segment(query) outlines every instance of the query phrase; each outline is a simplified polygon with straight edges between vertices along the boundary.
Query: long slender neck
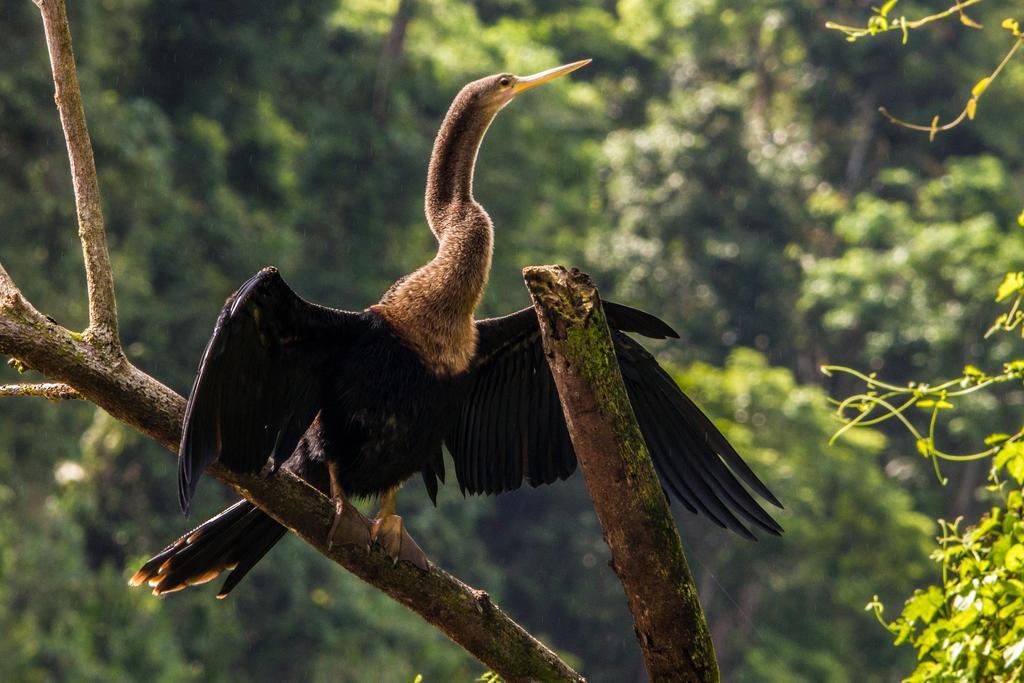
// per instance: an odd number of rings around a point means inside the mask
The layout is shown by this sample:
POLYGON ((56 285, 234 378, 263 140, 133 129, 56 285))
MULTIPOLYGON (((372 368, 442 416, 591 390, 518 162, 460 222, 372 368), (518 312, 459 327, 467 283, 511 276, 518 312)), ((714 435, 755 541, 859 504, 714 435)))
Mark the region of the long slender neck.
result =
POLYGON ((474 103, 464 90, 452 105, 436 138, 428 172, 425 206, 428 222, 439 242, 437 255, 427 264, 395 283, 374 309, 384 316, 396 334, 415 350, 426 365, 442 376, 456 374, 466 369, 475 353, 476 331, 473 314, 482 297, 490 272, 493 243, 493 225, 485 210, 472 197, 473 170, 480 143, 497 110, 488 111, 474 103))
POLYGON ((497 111, 489 111, 474 104, 464 91, 456 99, 451 106, 436 137, 429 166, 425 198, 425 212, 432 231, 439 239, 449 226, 451 206, 475 203, 472 193, 474 169, 480 144, 497 111))

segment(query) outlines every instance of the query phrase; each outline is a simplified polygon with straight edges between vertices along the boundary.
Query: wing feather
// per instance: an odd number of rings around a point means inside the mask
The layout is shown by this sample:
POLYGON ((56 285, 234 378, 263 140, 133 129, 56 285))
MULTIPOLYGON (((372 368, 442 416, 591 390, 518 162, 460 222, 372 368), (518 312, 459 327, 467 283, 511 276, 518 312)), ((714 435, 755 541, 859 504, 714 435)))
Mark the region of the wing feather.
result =
MULTIPOLYGON (((533 487, 569 477, 576 470, 576 459, 553 379, 544 354, 534 309, 525 309, 505 317, 480 321, 478 349, 465 404, 461 407, 459 421, 446 441, 453 456, 460 488, 465 493, 498 493, 520 487, 524 479, 533 487)), ((696 404, 691 401, 642 346, 622 332, 632 332, 659 339, 678 336, 672 328, 650 314, 606 301, 604 306, 626 387, 656 470, 669 495, 691 512, 707 516, 711 521, 748 538, 755 538, 748 524, 775 535, 782 529, 761 507, 744 485, 776 506, 782 506, 696 404)))
POLYGON ((179 502, 187 514, 200 477, 215 460, 237 472, 257 471, 270 459, 279 464, 289 457, 319 408, 331 359, 341 355, 349 342, 366 327, 361 315, 314 305, 296 296, 274 268, 265 268, 246 281, 223 307, 200 363, 186 409, 179 455, 179 502))

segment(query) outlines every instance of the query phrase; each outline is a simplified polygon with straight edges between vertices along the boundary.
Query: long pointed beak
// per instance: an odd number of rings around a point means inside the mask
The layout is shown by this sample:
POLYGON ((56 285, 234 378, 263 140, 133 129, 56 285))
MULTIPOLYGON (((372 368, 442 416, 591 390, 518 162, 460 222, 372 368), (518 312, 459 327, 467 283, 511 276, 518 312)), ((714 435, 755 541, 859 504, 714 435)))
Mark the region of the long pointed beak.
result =
POLYGON ((513 88, 513 93, 517 95, 527 90, 550 81, 554 79, 572 72, 590 63, 591 59, 583 60, 549 69, 530 76, 517 78, 516 82, 513 88))

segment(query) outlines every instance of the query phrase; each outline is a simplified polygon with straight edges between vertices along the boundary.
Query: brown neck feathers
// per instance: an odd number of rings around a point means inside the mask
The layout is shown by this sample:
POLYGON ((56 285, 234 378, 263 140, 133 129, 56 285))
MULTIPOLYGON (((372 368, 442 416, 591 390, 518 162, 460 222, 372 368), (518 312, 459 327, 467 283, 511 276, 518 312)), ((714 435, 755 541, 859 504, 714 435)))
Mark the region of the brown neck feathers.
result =
POLYGON ((448 226, 445 220, 448 209, 452 204, 473 202, 472 189, 474 169, 478 151, 483 138, 500 107, 482 105, 477 98, 473 83, 460 92, 451 106, 436 137, 429 166, 425 198, 426 215, 432 231, 440 239, 442 233, 448 226))
POLYGON ((476 333, 473 313, 481 298, 489 276, 493 243, 493 226, 488 214, 472 197, 473 170, 480 143, 498 108, 480 106, 471 87, 467 85, 453 103, 436 138, 429 168, 426 192, 426 212, 429 224, 439 242, 437 255, 427 264, 395 283, 373 309, 384 317, 398 336, 419 354, 424 363, 439 375, 448 376, 465 371, 475 353, 476 333))

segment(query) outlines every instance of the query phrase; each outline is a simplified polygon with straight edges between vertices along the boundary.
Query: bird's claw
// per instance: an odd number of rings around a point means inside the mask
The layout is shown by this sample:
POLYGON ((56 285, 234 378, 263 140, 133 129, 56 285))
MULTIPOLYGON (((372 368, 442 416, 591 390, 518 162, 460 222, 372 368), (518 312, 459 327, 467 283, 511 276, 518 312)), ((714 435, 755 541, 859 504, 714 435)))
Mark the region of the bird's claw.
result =
POLYGON ((362 545, 369 548, 371 540, 370 524, 366 518, 352 505, 343 500, 335 500, 336 511, 333 523, 327 539, 328 549, 332 549, 336 545, 362 545))
POLYGON ((429 570, 429 560, 423 551, 405 529, 401 517, 397 515, 386 515, 373 521, 371 528, 371 539, 392 559, 395 565, 400 560, 407 561, 425 572, 429 570))

